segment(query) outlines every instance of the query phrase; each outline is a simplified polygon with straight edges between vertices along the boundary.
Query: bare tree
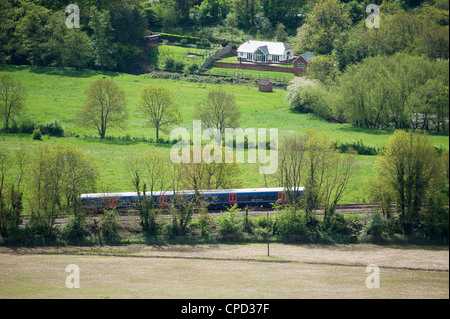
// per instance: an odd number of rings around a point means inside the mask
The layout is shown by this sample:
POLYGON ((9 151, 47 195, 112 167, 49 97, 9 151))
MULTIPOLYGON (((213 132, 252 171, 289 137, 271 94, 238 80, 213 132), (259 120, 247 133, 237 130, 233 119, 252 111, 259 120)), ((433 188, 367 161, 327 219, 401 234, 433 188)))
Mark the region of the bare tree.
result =
POLYGON ((24 101, 26 96, 26 92, 24 86, 10 75, 0 75, 0 115, 3 121, 4 125, 4 130, 8 131, 10 122, 13 116, 20 114, 24 107, 24 101))
POLYGON ((79 124, 85 127, 97 129, 98 133, 103 140, 105 138, 107 128, 113 126, 117 126, 121 128, 125 128, 128 117, 126 106, 126 97, 124 91, 115 83, 109 79, 97 79, 86 91, 88 101, 78 113, 78 120, 79 124))
POLYGON ((179 108, 176 103, 173 90, 167 87, 160 85, 146 85, 141 90, 138 104, 141 111, 147 119, 150 126, 156 129, 156 139, 159 140, 159 132, 161 131, 165 132, 168 127, 173 124, 179 123, 181 117, 179 108))
POLYGON ((334 212, 337 204, 343 195, 356 164, 354 157, 350 154, 341 155, 334 148, 330 138, 324 134, 319 134, 313 131, 309 131, 301 137, 291 136, 287 136, 283 137, 279 153, 279 171, 278 176, 280 183, 286 190, 288 202, 292 205, 298 203, 297 193, 300 187, 305 187, 303 194, 303 206, 308 214, 322 206, 324 209, 326 218, 330 217, 334 212))
POLYGON ((222 137, 226 128, 232 128, 237 127, 241 113, 233 95, 229 93, 219 90, 214 90, 209 92, 207 96, 197 108, 197 117, 209 128, 216 128, 221 133, 222 137))
POLYGON ((165 157, 159 154, 147 153, 139 156, 131 158, 127 163, 127 167, 128 175, 137 193, 136 207, 139 212, 141 219, 141 225, 144 231, 149 234, 155 231, 157 227, 156 222, 156 217, 158 213, 156 203, 153 197, 155 191, 164 191, 169 187, 170 181, 169 165, 165 157), (147 189, 150 193, 150 196, 147 196, 147 189))
POLYGON ((303 138, 292 136, 284 136, 281 141, 279 151, 279 163, 278 178, 281 185, 286 189, 287 201, 292 205, 296 205, 298 202, 298 192, 305 177, 305 154, 306 150, 303 138))

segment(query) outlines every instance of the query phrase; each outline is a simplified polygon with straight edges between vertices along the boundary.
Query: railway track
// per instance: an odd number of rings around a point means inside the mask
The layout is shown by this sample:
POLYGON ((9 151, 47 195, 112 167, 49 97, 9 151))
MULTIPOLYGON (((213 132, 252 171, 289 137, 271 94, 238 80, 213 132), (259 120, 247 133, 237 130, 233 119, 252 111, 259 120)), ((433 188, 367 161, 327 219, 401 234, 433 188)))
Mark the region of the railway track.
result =
MULTIPOLYGON (((373 204, 356 203, 352 204, 342 204, 338 205, 336 209, 336 213, 345 214, 364 214, 369 213, 377 206, 373 204)), ((119 222, 133 223, 135 222, 139 223, 140 218, 138 211, 134 210, 130 210, 126 211, 118 211, 118 218, 119 222)), ((253 207, 248 210, 249 216, 255 217, 269 213, 269 215, 275 214, 279 212, 269 208, 253 207)), ((58 216, 55 222, 56 225, 61 225, 67 223, 70 216, 66 214, 62 214, 58 216)), ((214 217, 220 216, 225 210, 211 210, 209 213, 214 217)), ((102 216, 102 214, 89 214, 87 217, 90 219, 100 219, 102 216)), ((159 215, 165 218, 171 218, 171 214, 165 213, 159 215)), ((316 212, 317 215, 323 215, 323 210, 318 209, 316 212)), ((23 220, 23 224, 26 224, 28 221, 28 216, 24 216, 23 220)), ((245 213, 245 209, 241 209, 241 214, 245 213)))

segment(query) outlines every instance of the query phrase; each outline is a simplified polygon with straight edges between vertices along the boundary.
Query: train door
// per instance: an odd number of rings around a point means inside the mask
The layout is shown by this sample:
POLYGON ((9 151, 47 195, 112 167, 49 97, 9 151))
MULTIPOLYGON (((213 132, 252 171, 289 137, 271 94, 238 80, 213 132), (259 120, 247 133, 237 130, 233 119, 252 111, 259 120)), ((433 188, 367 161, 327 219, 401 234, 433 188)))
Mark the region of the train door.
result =
POLYGON ((162 195, 160 196, 159 197, 159 203, 160 207, 166 207, 167 205, 167 195, 162 195))
POLYGON ((278 192, 278 202, 283 203, 285 203, 286 202, 285 193, 286 192, 278 192))
POLYGON ((230 193, 229 196, 229 204, 232 205, 236 204, 237 202, 237 194, 233 193, 230 193))
POLYGON ((117 197, 110 197, 109 200, 109 208, 117 208, 117 197))

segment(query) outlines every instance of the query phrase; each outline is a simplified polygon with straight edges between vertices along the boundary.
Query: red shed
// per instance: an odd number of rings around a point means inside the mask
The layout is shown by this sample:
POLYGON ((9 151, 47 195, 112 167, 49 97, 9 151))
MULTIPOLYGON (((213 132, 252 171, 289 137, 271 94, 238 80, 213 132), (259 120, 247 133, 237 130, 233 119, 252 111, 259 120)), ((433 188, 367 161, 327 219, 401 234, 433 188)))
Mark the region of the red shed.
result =
POLYGON ((273 90, 273 84, 271 80, 261 79, 258 84, 259 86, 259 91, 266 92, 272 92, 273 90))

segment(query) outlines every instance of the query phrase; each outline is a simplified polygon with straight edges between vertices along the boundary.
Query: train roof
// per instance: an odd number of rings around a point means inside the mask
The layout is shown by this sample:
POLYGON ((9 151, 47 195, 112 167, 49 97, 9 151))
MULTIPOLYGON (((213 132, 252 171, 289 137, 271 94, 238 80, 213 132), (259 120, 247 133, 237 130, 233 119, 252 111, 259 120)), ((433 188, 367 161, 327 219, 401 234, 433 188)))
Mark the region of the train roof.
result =
MULTIPOLYGON (((235 193, 236 194, 259 193, 263 193, 280 192, 285 190, 285 188, 279 187, 277 188, 256 188, 234 189, 206 190, 200 190, 200 193, 204 195, 223 194, 235 193)), ((109 197, 136 197, 138 192, 113 192, 111 193, 95 193, 81 194, 81 198, 86 198, 109 197)), ((171 191, 155 191, 152 196, 157 196, 164 195, 173 196, 175 192, 171 191)), ((176 192, 177 194, 184 195, 190 195, 194 194, 194 190, 185 190, 176 192)), ((146 192, 146 196, 151 196, 151 192, 146 192)), ((303 187, 299 187, 298 190, 303 191, 304 189, 303 187)))

